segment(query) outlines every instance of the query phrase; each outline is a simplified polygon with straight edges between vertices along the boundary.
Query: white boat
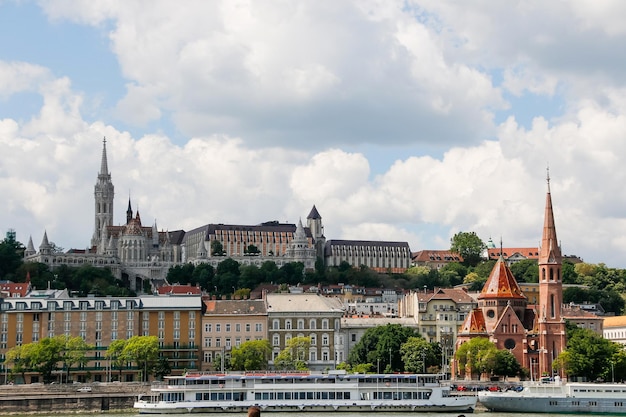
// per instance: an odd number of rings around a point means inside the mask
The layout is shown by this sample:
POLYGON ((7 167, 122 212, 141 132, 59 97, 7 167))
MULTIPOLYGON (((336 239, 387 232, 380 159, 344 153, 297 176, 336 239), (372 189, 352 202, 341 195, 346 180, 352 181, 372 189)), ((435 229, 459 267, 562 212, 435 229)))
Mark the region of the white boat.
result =
POLYGON ((478 397, 479 403, 491 411, 502 412, 556 413, 577 414, 626 414, 626 385, 614 383, 564 383, 557 381, 548 383, 536 382, 526 383, 521 391, 492 392, 488 391, 479 392, 478 397))
POLYGON ((133 406, 137 411, 144 414, 207 412, 234 412, 243 413, 251 406, 258 406, 264 411, 294 412, 311 411, 337 411, 398 412, 402 411, 417 412, 445 412, 452 411, 473 412, 477 400, 475 396, 451 396, 449 383, 441 375, 427 374, 349 374, 339 371, 332 371, 327 374, 299 373, 192 374, 176 377, 167 377, 163 383, 153 385, 150 397, 141 396, 133 406))

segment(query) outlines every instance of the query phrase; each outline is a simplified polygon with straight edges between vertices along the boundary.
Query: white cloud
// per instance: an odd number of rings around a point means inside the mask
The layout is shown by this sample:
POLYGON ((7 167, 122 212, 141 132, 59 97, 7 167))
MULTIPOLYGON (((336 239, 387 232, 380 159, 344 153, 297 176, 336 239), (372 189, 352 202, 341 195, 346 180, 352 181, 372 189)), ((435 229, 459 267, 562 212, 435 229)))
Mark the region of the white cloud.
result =
POLYGON ((127 85, 117 104, 118 118, 149 129, 130 134, 102 116, 89 120, 80 113, 93 99, 74 89, 71 78, 35 63, 0 61, 0 99, 7 103, 24 92, 38 96, 42 102, 27 118, 9 117, 0 120, 0 182, 2 228, 14 227, 24 243, 31 233, 37 246, 45 229, 52 240, 64 247, 85 247, 93 231, 93 188, 99 166, 102 136, 107 136, 110 169, 116 189, 116 223, 123 222, 128 194, 147 225, 156 220, 160 229, 189 229, 211 222, 254 224, 269 220, 296 221, 316 205, 323 218, 327 238, 407 240, 413 250, 447 247, 451 235, 459 231, 475 231, 484 239, 502 237, 506 246, 538 245, 543 220, 546 166, 550 166, 557 227, 565 252, 579 255, 589 261, 624 267, 626 198, 621 186, 625 182, 626 90, 622 58, 624 7, 621 2, 583 2, 463 3, 443 1, 408 2, 186 2, 184 6, 165 1, 111 3, 106 1, 72 2, 59 0, 42 3, 57 25, 68 19, 107 32, 127 85), (546 114, 503 101, 501 90, 521 98, 554 99, 561 107, 546 114), (392 165, 380 167, 379 155, 362 150, 383 147, 400 155, 392 165), (522 110, 541 115, 523 125, 522 110), (177 139, 160 128, 172 122, 177 139), (495 111, 509 118, 495 126, 495 111))

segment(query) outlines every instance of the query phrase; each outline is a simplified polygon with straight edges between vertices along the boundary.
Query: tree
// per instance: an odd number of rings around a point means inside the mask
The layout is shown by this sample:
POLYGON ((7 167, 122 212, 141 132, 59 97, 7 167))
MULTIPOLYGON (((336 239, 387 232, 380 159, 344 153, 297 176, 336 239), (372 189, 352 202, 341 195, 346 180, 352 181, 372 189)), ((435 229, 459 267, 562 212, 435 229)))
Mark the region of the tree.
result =
POLYGON ((524 259, 511 265, 510 268, 511 272, 518 282, 534 283, 538 282, 539 271, 537 261, 532 259, 524 259))
POLYGON ((611 368, 618 364, 618 369, 624 368, 624 355, 621 354, 623 347, 616 343, 603 338, 592 330, 580 328, 574 328, 570 326, 568 329, 568 337, 567 348, 556 358, 554 365, 555 369, 562 368, 569 377, 577 376, 586 378, 589 380, 595 380, 607 376, 607 370, 611 371, 611 368))
POLYGON ((32 343, 15 346, 7 351, 5 357, 5 361, 12 364, 11 371, 10 369, 12 379, 15 379, 15 375, 20 374, 24 383, 25 383, 25 373, 30 370, 32 366, 31 361, 31 351, 33 347, 32 343))
POLYGON ((171 372, 171 367, 167 358, 163 357, 160 357, 155 365, 153 369, 155 378, 159 379, 157 380, 162 380, 164 376, 170 374, 171 372))
POLYGON ((0 279, 5 280, 15 280, 15 274, 17 270, 22 264, 23 261, 24 247, 21 243, 15 240, 15 235, 12 233, 7 233, 6 238, 0 242, 0 279))
POLYGON ((59 338, 50 338, 48 337, 32 344, 33 345, 29 352, 30 354, 30 362, 32 370, 38 372, 42 377, 44 383, 49 383, 53 381, 53 372, 57 370, 57 365, 60 360, 61 352, 63 345, 59 338))
POLYGON ((402 344, 400 349, 401 357, 404 367, 404 372, 421 373, 425 373, 429 367, 440 366, 441 350, 437 343, 430 343, 420 336, 418 337, 409 337, 407 341, 402 344))
POLYGON ((138 368, 142 370, 142 379, 144 382, 148 380, 148 375, 153 369, 159 357, 159 346, 157 336, 134 336, 126 341, 123 351, 123 355, 133 362, 135 362, 138 368))
POLYGON ((211 255, 214 256, 224 256, 225 252, 223 246, 221 242, 217 240, 213 240, 211 243, 211 255))
POLYGON ((125 356, 124 351, 127 341, 123 339, 118 339, 111 342, 108 347, 105 353, 105 357, 110 363, 111 370, 113 369, 117 369, 119 373, 118 381, 121 381, 122 377, 122 372, 125 367, 127 362, 130 360, 125 356))
POLYGON ((271 352, 271 348, 268 340, 252 340, 242 344, 238 347, 234 347, 231 352, 231 369, 237 371, 266 370, 271 352))
POLYGON ((353 366, 359 364, 372 364, 376 367, 377 371, 388 369, 391 371, 404 371, 404 365, 400 351, 401 345, 407 341, 410 337, 420 337, 415 329, 397 324, 388 324, 383 326, 378 326, 368 329, 361 338, 350 351, 348 362, 353 366))
POLYGON ((492 360, 492 356, 497 349, 494 343, 490 342, 486 337, 476 337, 462 344, 457 350, 455 356, 459 364, 459 371, 472 374, 480 374, 485 372, 493 366, 490 362, 492 360))
POLYGON ((86 364, 88 361, 86 354, 87 351, 93 349, 93 346, 86 343, 83 338, 79 336, 71 337, 67 335, 60 335, 56 337, 61 347, 59 354, 59 359, 62 364, 66 374, 65 380, 69 382, 71 367, 76 364, 86 364))
POLYGON ((311 343, 311 337, 294 337, 287 342, 287 346, 278 354, 274 362, 276 368, 288 370, 307 370, 306 362, 308 360, 311 343))
POLYGON ((458 253, 463 259, 462 264, 468 266, 476 266, 481 261, 483 252, 486 248, 485 243, 477 236, 475 232, 459 232, 452 237, 450 250, 454 253, 458 253))
POLYGON ((491 374, 499 376, 510 377, 518 376, 522 373, 522 369, 521 365, 517 359, 512 353, 507 350, 495 350, 493 365, 488 370, 491 374))

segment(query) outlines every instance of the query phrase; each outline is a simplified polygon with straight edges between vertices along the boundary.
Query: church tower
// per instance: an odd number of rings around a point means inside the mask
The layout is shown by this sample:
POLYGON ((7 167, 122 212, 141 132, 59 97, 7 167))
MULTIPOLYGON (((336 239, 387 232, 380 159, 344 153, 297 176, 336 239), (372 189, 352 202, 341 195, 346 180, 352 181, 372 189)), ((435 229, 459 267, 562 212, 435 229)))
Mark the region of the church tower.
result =
POLYGON ((566 346, 565 322, 562 317, 562 304, 563 300, 562 289, 562 257, 561 250, 558 244, 553 212, 550 188, 549 172, 547 178, 547 191, 543 230, 538 262, 539 270, 539 303, 537 312, 538 316, 539 342, 539 370, 542 375, 552 375, 552 362, 566 346))
POLYGON ((114 188, 108 168, 106 149, 106 138, 104 138, 100 171, 97 178, 97 182, 95 186, 94 194, 95 198, 95 224, 94 233, 91 242, 92 247, 96 246, 101 243, 103 226, 104 227, 113 225, 113 210, 114 188))
POLYGON ((324 234, 324 230, 322 222, 322 218, 314 204, 307 218, 307 225, 310 230, 313 240, 314 246, 316 250, 316 256, 324 259, 324 249, 326 240, 324 234))

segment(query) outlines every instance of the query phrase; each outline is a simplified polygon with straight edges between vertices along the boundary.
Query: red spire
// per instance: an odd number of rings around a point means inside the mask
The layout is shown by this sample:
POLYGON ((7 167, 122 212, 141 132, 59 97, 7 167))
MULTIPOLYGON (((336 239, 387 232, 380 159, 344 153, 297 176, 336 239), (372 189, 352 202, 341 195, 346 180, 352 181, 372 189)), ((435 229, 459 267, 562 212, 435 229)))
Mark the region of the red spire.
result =
POLYGON ((543 232, 542 239, 538 262, 539 264, 554 263, 560 263, 562 259, 562 256, 560 248, 558 244, 552 204, 550 188, 550 179, 548 174, 547 178, 548 192, 547 190, 543 232))

